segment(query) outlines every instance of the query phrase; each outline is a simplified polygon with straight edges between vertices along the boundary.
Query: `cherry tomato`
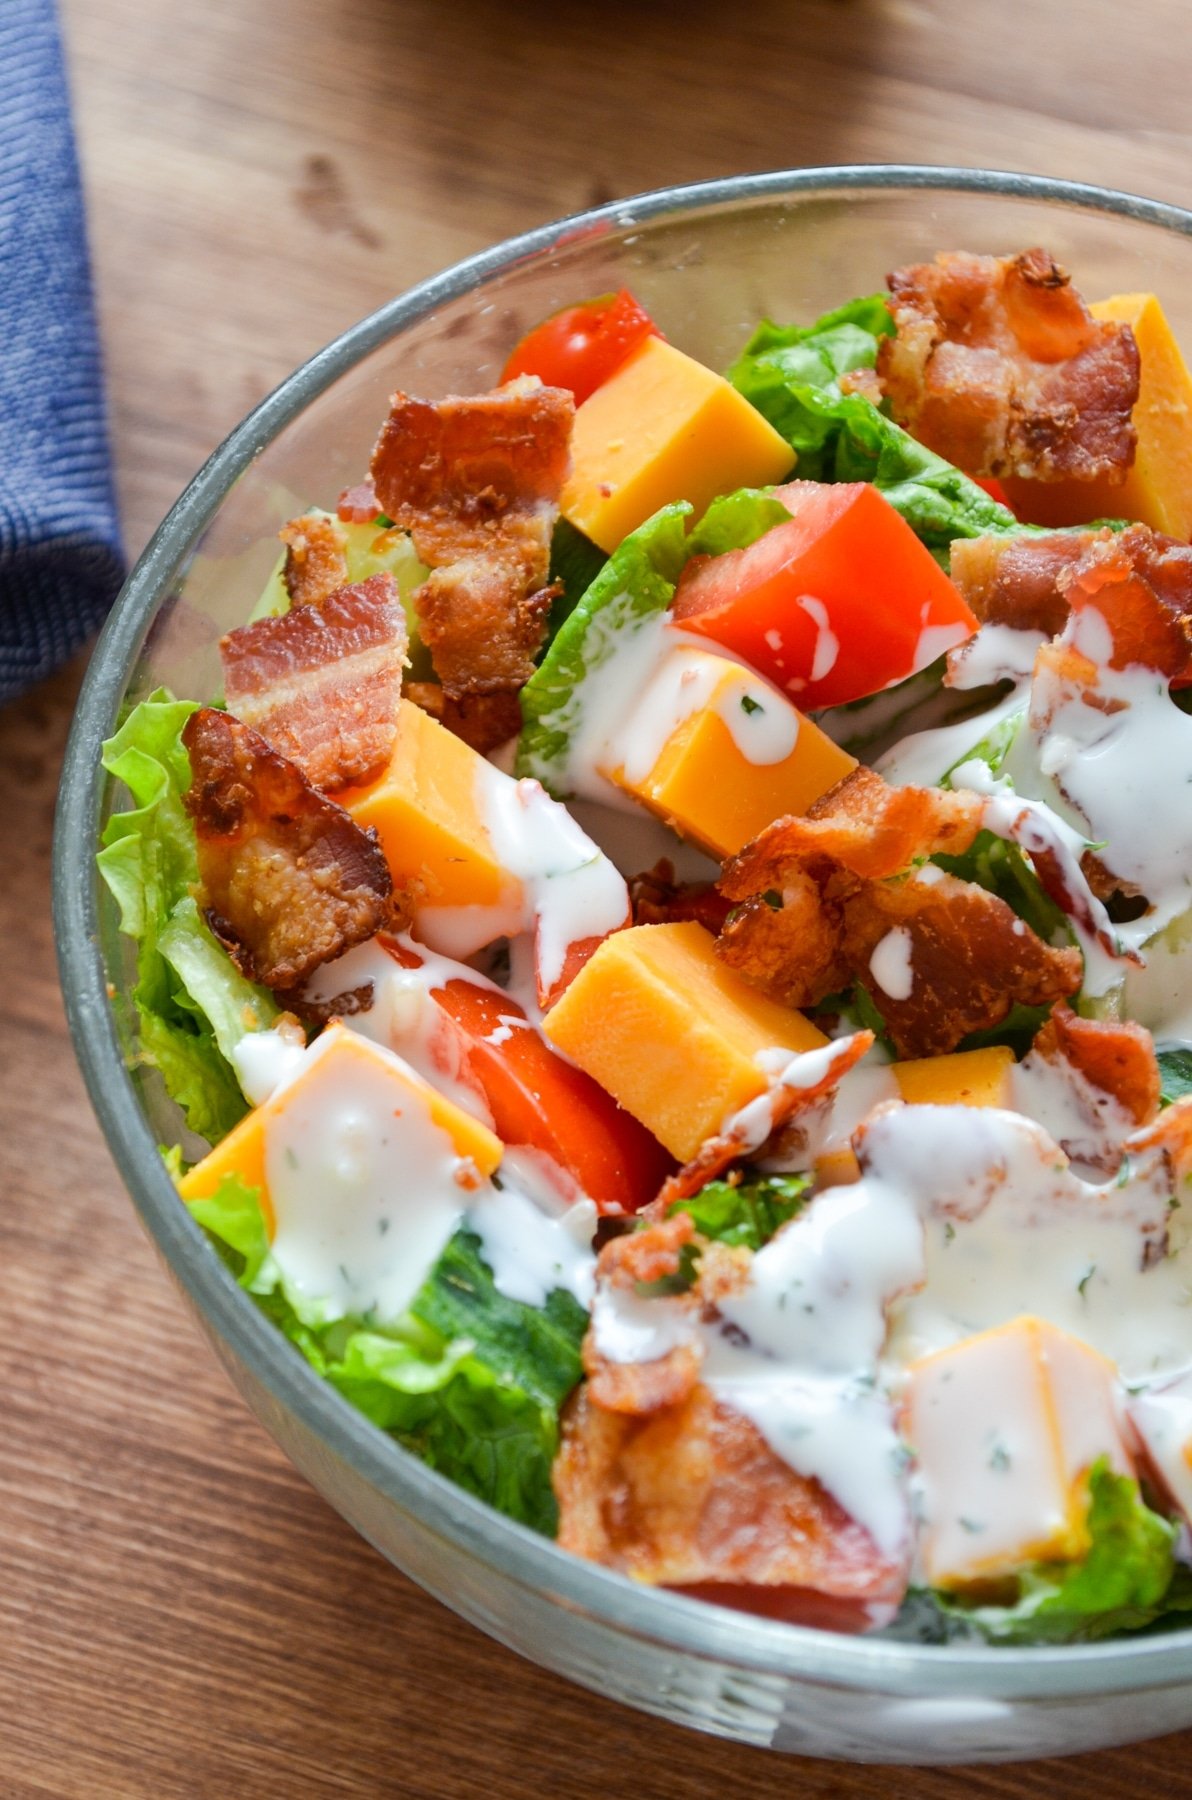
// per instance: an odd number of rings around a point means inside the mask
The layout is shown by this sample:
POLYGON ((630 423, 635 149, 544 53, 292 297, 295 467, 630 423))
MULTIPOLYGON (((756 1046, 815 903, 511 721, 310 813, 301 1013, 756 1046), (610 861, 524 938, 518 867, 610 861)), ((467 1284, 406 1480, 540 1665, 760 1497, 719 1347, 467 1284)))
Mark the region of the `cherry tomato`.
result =
POLYGON ((502 381, 526 374, 537 375, 545 384, 570 389, 578 406, 609 378, 648 335, 662 335, 646 311, 626 289, 560 310, 530 331, 516 346, 503 369, 502 381))

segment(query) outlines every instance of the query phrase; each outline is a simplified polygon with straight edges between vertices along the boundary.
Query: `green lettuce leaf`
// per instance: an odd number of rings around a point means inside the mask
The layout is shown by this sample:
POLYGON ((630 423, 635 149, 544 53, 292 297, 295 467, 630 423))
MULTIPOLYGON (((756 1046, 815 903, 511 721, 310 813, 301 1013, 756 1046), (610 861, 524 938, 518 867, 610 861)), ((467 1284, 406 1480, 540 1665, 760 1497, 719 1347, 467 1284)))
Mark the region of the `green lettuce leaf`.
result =
POLYGON ((734 1246, 743 1246, 755 1252, 771 1239, 778 1229, 801 1210, 813 1178, 809 1172, 789 1175, 760 1175, 750 1173, 736 1184, 721 1180, 711 1181, 693 1197, 675 1202, 669 1209, 670 1215, 683 1210, 692 1217, 696 1230, 705 1238, 734 1246))
POLYGON ((539 1309, 501 1294, 481 1253, 481 1241, 465 1220, 452 1236, 403 1317, 383 1326, 355 1317, 324 1323, 321 1306, 291 1295, 271 1254, 258 1191, 228 1176, 214 1196, 188 1204, 238 1279, 309 1363, 366 1416, 437 1470, 489 1503, 546 1535, 554 1535, 558 1518, 549 1472, 558 1446, 560 1407, 581 1376, 580 1348, 588 1316, 570 1293, 556 1289, 539 1309))
POLYGON ((553 528, 550 551, 549 582, 562 584, 563 592, 552 599, 544 654, 608 559, 605 553, 567 519, 560 515, 553 528))
POLYGON ((1020 534, 1025 529, 1011 513, 962 472, 918 442, 863 395, 842 393, 838 377, 849 370, 874 367, 881 338, 894 329, 883 298, 875 296, 852 302, 805 327, 778 327, 768 320, 758 327, 727 377, 791 445, 797 455, 796 476, 820 481, 872 481, 930 549, 944 555, 954 539, 988 534, 1020 534))
POLYGON ((190 891, 198 879, 194 828, 181 799, 192 779, 181 732, 196 703, 175 700, 161 689, 137 707, 103 750, 103 766, 129 789, 133 808, 110 816, 97 865, 119 908, 121 930, 136 942, 136 979, 130 991, 138 1026, 137 1061, 159 1071, 170 1095, 184 1111, 189 1128, 212 1143, 219 1140, 248 1109, 228 1057, 233 1047, 248 1031, 267 1027, 278 1014, 270 994, 243 978, 203 921, 190 891))
POLYGON ((1157 1056, 1161 1080, 1161 1105, 1166 1106, 1192 1093, 1192 1049, 1185 1048, 1158 1049, 1157 1056))
POLYGON ((1175 1572, 1176 1527, 1146 1506, 1134 1479, 1114 1473, 1102 1460, 1091 1472, 1088 1523, 1091 1542, 1086 1558, 1074 1564, 1037 1564, 1020 1577, 1018 1599, 1010 1606, 966 1606, 951 1598, 936 1596, 943 1612, 972 1626, 986 1639, 1006 1643, 1063 1643, 1091 1641, 1149 1625, 1166 1610, 1175 1572))

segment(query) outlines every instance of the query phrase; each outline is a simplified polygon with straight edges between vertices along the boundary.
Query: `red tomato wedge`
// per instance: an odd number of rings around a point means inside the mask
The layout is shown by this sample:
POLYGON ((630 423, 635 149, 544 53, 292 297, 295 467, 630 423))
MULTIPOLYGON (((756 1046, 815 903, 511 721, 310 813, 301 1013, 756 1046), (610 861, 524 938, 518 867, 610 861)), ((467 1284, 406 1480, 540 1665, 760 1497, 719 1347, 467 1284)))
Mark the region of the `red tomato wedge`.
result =
POLYGON ((902 518, 876 488, 867 483, 827 484, 793 481, 775 492, 792 513, 791 522, 776 525, 750 547, 709 558, 692 558, 681 576, 673 607, 674 623, 714 640, 755 667, 807 711, 837 705, 877 692, 928 664, 977 629, 977 622, 957 589, 902 518))
POLYGON ((509 357, 502 373, 502 382, 527 373, 538 376, 547 385, 570 389, 578 406, 604 383, 648 335, 661 335, 650 316, 629 291, 625 290, 563 309, 542 322, 522 338, 509 357))
MULTIPOLYGON (((497 1135, 508 1145, 529 1147, 548 1155, 594 1200, 602 1216, 635 1212, 653 1198, 676 1164, 654 1137, 589 1076, 554 1051, 511 995, 454 977, 431 991, 433 999, 456 1028, 459 1071, 486 1099, 497 1135)), ((421 959, 405 946, 383 936, 378 942, 404 967, 417 967, 421 959)))

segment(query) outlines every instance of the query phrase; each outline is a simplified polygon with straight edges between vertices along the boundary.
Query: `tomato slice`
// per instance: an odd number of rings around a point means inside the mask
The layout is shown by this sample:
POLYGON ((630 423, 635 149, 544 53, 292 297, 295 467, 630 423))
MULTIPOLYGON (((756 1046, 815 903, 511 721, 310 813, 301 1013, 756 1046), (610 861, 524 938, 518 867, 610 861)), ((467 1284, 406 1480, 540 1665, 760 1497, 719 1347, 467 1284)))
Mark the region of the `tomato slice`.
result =
POLYGON ((925 666, 975 631, 978 623, 956 588, 891 504, 870 484, 793 482, 775 492, 792 513, 790 522, 776 525, 751 547, 689 562, 680 580, 673 608, 674 622, 735 652, 786 692, 805 710, 834 706, 869 695, 925 666))
POLYGON ((530 331, 516 346, 503 369, 503 382, 520 375, 535 374, 546 384, 570 389, 578 406, 609 378, 647 336, 661 335, 650 316, 629 291, 625 289, 560 310, 530 331))
MULTIPOLYGON (((503 992, 456 977, 431 990, 432 997, 456 1028, 460 1073, 484 1095, 498 1136, 509 1146, 526 1146, 548 1155, 592 1198, 603 1216, 635 1212, 652 1199, 676 1164, 659 1142, 596 1082, 553 1050, 516 1001, 503 992)), ((405 967, 418 966, 421 959, 404 945, 382 937, 383 948, 405 967)))

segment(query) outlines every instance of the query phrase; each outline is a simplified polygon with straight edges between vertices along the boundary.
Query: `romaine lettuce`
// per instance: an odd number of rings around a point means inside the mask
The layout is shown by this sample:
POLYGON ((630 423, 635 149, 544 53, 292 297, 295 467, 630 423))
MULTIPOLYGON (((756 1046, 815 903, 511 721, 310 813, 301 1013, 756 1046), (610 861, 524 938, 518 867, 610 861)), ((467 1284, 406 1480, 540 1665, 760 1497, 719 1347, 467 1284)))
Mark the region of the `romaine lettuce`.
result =
POLYGON ((756 1252, 787 1222, 803 1208, 812 1179, 812 1174, 770 1175, 747 1172, 737 1184, 722 1180, 711 1181, 693 1197, 674 1202, 669 1213, 688 1212, 700 1236, 732 1246, 743 1246, 756 1252))
POLYGON ((278 1013, 270 994, 243 978, 203 921, 190 891, 198 879, 194 828, 181 799, 191 780, 190 763, 180 734, 196 703, 175 700, 161 689, 136 708, 103 750, 104 768, 129 789, 134 805, 130 810, 113 814, 106 825, 97 867, 117 902, 122 930, 136 941, 136 979, 130 994, 138 1016, 138 1060, 159 1070, 170 1094, 181 1107, 191 1130, 216 1143, 248 1109, 228 1057, 235 1043, 249 1031, 269 1026, 278 1013))
POLYGON ((1113 1472, 1103 1460, 1091 1473, 1088 1527, 1091 1542, 1087 1555, 1077 1563, 1037 1563, 1019 1578, 1017 1599, 1008 1606, 968 1606, 951 1597, 936 1596, 942 1611, 993 1641, 1010 1643, 1090 1641, 1152 1624, 1180 1594, 1174 1592, 1176 1527, 1144 1504, 1136 1480, 1113 1472))
POLYGON ((324 1323, 318 1306, 290 1294, 270 1250, 258 1192, 229 1176, 214 1197, 189 1202, 191 1213, 212 1237, 239 1280, 316 1370, 371 1420, 445 1475, 500 1510, 550 1536, 558 1519, 549 1473, 558 1443, 560 1406, 581 1377, 580 1346, 588 1321, 586 1312, 568 1292, 555 1290, 540 1309, 501 1294, 481 1254, 481 1241, 465 1222, 458 1227, 403 1316, 385 1324, 360 1318, 324 1323))

